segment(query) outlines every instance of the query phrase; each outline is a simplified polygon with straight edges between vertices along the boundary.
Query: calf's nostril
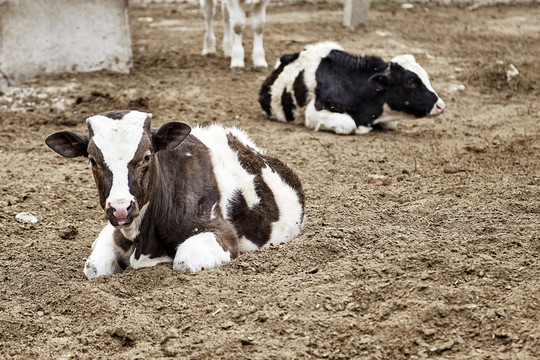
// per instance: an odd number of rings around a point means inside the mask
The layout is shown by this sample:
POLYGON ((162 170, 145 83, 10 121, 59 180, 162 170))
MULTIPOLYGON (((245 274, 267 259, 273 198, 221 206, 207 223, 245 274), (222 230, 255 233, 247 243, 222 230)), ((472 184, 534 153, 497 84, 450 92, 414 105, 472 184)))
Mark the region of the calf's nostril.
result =
POLYGON ((131 201, 129 206, 127 208, 127 210, 126 208, 128 214, 131 214, 134 208, 134 203, 135 202, 131 201))

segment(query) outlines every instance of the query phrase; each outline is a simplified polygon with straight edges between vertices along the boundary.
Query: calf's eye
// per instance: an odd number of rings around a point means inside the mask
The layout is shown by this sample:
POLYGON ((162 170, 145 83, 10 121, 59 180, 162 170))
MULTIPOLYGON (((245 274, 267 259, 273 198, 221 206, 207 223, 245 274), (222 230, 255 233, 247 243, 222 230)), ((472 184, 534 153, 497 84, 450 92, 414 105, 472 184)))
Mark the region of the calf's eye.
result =
POLYGON ((406 83, 409 88, 416 88, 419 84, 417 80, 418 79, 413 78, 409 78, 411 79, 408 79, 406 83))
POLYGON ((149 163, 151 159, 151 155, 149 154, 147 154, 141 162, 141 165, 145 165, 149 163))
POLYGON ((98 169, 98 166, 96 162, 93 158, 90 157, 89 160, 91 165, 93 169, 98 169))

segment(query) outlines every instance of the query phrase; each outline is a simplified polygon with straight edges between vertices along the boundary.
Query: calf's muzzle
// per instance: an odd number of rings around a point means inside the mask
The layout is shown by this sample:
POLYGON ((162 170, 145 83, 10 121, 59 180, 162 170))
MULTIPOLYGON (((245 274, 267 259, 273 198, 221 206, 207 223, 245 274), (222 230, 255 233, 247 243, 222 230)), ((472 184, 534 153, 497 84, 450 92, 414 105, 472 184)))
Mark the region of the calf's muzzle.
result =
POLYGON ((108 202, 106 210, 106 218, 110 221, 113 226, 118 226, 129 225, 138 214, 136 207, 136 204, 132 201, 117 201, 113 202, 108 202))

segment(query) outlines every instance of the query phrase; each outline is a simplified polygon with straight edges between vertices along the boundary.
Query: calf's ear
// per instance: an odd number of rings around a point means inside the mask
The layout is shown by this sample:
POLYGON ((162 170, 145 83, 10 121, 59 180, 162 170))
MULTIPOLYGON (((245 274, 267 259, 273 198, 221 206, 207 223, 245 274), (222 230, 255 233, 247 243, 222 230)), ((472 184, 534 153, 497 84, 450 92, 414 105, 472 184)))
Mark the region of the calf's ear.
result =
POLYGON ((79 135, 75 133, 67 131, 60 131, 62 132, 57 132, 50 135, 46 138, 45 143, 53 150, 59 154, 65 157, 69 158, 73 158, 82 156, 86 157, 88 155, 87 151, 88 143, 88 138, 85 136, 79 135))
POLYGON ((166 150, 171 150, 175 148, 188 136, 191 131, 191 128, 188 124, 180 122, 169 122, 162 126, 157 130, 153 132, 152 137, 152 143, 155 151, 166 150))
POLYGON ((377 73, 369 78, 368 81, 375 89, 377 92, 381 92, 387 89, 389 85, 389 79, 387 75, 381 73, 377 73))

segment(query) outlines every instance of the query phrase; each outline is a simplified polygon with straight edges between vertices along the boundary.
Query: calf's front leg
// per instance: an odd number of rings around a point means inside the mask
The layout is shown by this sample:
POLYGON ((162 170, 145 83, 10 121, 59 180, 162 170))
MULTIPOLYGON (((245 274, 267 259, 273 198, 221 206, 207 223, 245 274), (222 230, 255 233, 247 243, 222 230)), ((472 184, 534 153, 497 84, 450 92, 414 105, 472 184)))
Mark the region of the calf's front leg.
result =
POLYGON ((129 263, 129 258, 133 250, 133 245, 126 239, 109 222, 100 233, 98 237, 92 245, 92 251, 85 264, 84 273, 88 280, 104 275, 109 275, 122 272, 124 267, 129 263))
POLYGON ((357 129, 355 122, 350 115, 343 113, 332 112, 326 109, 318 110, 315 107, 315 100, 311 100, 307 105, 305 113, 305 126, 316 131, 323 130, 331 131, 342 135, 354 133, 357 129))
POLYGON ((216 231, 203 232, 190 237, 177 247, 177 251, 173 263, 173 269, 186 273, 198 272, 204 269, 211 269, 219 266, 238 256, 238 239, 234 231, 223 231, 216 231))

